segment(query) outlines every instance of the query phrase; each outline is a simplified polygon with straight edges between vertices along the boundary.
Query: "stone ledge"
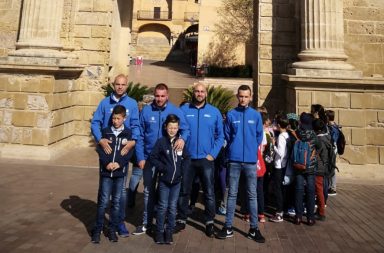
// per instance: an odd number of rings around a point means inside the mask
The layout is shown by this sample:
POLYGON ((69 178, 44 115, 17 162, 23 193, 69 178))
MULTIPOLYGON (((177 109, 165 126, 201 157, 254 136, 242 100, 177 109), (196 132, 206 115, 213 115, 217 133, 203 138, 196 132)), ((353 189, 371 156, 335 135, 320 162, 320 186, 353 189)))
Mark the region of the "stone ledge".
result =
POLYGON ((384 182, 384 165, 371 164, 359 165, 353 165, 345 163, 338 163, 337 165, 340 172, 336 174, 338 177, 343 179, 344 180, 348 180, 369 181, 377 181, 384 182))

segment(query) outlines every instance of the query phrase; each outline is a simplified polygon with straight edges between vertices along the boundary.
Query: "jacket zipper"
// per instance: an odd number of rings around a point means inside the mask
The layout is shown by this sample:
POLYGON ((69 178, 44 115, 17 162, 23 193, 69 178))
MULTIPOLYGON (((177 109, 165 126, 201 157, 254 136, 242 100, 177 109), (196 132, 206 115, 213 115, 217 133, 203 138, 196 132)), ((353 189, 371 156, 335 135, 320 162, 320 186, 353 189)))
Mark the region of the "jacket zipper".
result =
POLYGON ((159 110, 158 123, 158 130, 157 139, 156 140, 160 137, 161 125, 161 110, 159 110))
POLYGON ((173 183, 176 171, 177 156, 176 151, 173 150, 172 145, 171 146, 172 154, 174 169, 171 181, 171 185, 173 183))
POLYGON ((242 144, 243 148, 243 153, 242 151, 243 155, 243 163, 245 160, 245 153, 244 155, 245 151, 245 146, 244 148, 245 144, 245 141, 244 143, 245 137, 245 109, 247 108, 244 108, 243 115, 243 146, 242 144))
POLYGON ((196 158, 199 159, 198 154, 199 156, 199 149, 198 151, 199 143, 199 128, 200 112, 200 108, 198 108, 198 113, 197 128, 197 134, 196 136, 197 140, 196 144, 197 144, 196 148, 197 152, 196 150, 197 154, 196 152, 196 158))
MULTIPOLYGON (((114 164, 115 161, 116 151, 119 145, 118 144, 119 140, 120 142, 120 138, 117 138, 115 143, 115 147, 112 161, 114 164)), ((111 171, 111 175, 109 176, 113 177, 113 171, 111 171)))

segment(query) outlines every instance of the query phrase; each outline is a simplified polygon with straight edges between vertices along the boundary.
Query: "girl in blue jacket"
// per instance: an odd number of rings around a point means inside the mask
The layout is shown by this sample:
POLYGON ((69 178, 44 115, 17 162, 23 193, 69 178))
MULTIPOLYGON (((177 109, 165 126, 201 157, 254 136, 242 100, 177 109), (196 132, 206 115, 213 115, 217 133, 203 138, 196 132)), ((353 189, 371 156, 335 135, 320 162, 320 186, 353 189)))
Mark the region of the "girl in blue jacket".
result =
POLYGON ((182 150, 174 150, 174 144, 179 137, 178 133, 180 121, 178 117, 173 114, 169 114, 165 120, 164 127, 168 136, 158 139, 149 157, 150 161, 156 168, 159 173, 159 181, 158 185, 159 193, 159 203, 156 220, 156 229, 155 242, 158 244, 173 244, 173 239, 172 235, 175 225, 177 201, 179 196, 183 169, 189 166, 190 157, 187 153, 186 148, 182 150), (166 216, 167 218, 167 223, 165 227, 166 216))

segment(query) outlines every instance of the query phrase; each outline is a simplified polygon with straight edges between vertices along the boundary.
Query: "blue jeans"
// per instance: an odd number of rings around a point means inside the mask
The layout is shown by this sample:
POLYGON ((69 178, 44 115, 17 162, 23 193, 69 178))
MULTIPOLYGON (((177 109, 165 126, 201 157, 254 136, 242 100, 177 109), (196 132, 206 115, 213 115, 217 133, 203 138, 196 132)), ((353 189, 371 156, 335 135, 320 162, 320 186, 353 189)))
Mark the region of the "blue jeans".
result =
POLYGON ((123 223, 125 219, 126 213, 127 197, 126 184, 128 175, 125 175, 123 178, 122 192, 121 193, 120 202, 119 207, 120 205, 119 212, 119 223, 123 223))
POLYGON ((109 227, 110 230, 115 231, 117 226, 120 222, 119 215, 120 203, 122 196, 122 190, 124 181, 124 177, 113 178, 107 177, 100 177, 99 182, 98 198, 95 231, 101 232, 103 228, 104 219, 105 211, 108 206, 111 197, 111 205, 109 227))
POLYGON ((304 187, 304 183, 306 180, 306 189, 305 187, 306 193, 306 198, 307 218, 310 219, 314 219, 315 196, 315 175, 301 174, 297 174, 296 176, 295 193, 295 205, 296 217, 301 218, 302 218, 303 212, 303 207, 304 187))
POLYGON ((206 224, 213 223, 215 215, 215 204, 214 181, 214 162, 206 159, 197 159, 191 161, 190 167, 185 170, 183 174, 182 185, 178 205, 178 219, 186 221, 189 211, 189 200, 191 195, 192 185, 196 174, 198 176, 204 193, 205 210, 204 215, 204 219, 206 224))
POLYGON ((176 184, 169 184, 165 183, 160 180, 158 185, 159 193, 159 202, 156 220, 156 232, 164 232, 164 225, 166 218, 167 220, 166 230, 173 232, 175 225, 176 215, 177 203, 181 186, 180 182, 176 184))
POLYGON ((136 198, 137 188, 141 179, 143 176, 143 170, 136 166, 133 166, 132 168, 132 172, 129 183, 127 197, 127 202, 128 206, 133 206, 135 203, 136 198))
POLYGON ((143 221, 143 225, 152 225, 152 224, 154 213, 155 194, 156 194, 155 188, 157 179, 157 172, 154 166, 153 167, 147 159, 143 170, 144 196, 144 202, 143 221))
POLYGON ((232 227, 236 204, 239 182, 240 175, 243 170, 245 176, 247 193, 248 209, 250 213, 250 228, 258 228, 257 209, 257 196, 256 192, 257 186, 257 181, 256 164, 239 163, 231 162, 229 165, 229 189, 227 205, 227 210, 225 224, 226 227, 232 227))

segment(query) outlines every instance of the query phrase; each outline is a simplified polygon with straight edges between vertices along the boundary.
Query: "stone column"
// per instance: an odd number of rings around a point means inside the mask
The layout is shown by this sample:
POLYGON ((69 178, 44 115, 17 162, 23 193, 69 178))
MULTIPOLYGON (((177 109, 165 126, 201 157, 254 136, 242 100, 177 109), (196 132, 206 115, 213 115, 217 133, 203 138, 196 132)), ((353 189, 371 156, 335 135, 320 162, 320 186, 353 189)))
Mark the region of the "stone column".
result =
MULTIPOLYGON (((350 76, 350 71, 354 70, 353 66, 345 62, 348 58, 344 51, 344 39, 343 16, 343 1, 339 0, 300 0, 301 24, 301 51, 298 55, 300 61, 292 64, 290 73, 294 74, 305 75, 316 75, 313 69, 323 70, 338 70, 337 75, 346 75, 350 76), (312 69, 309 73, 305 69, 312 69), (304 69, 301 71, 296 69, 304 69)), ((328 71, 318 71, 318 74, 322 76, 327 73, 331 75, 335 74, 328 71)), ((361 76, 360 71, 354 74, 361 76)))
POLYGON ((60 33, 62 18, 64 0, 24 0, 23 5, 19 39, 16 45, 17 50, 11 55, 28 56, 57 57, 61 58, 65 55, 58 51, 63 48, 60 39, 60 33))

